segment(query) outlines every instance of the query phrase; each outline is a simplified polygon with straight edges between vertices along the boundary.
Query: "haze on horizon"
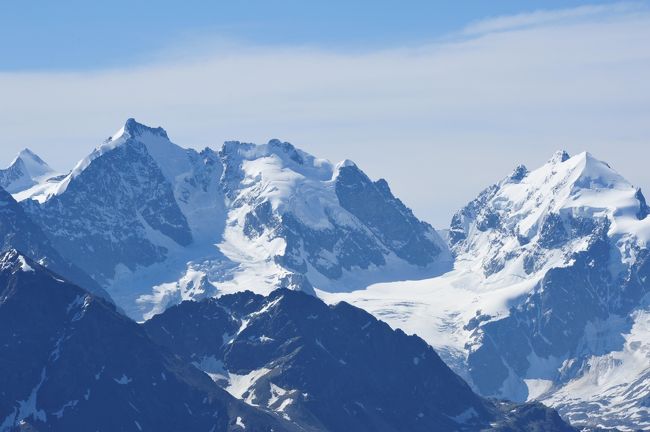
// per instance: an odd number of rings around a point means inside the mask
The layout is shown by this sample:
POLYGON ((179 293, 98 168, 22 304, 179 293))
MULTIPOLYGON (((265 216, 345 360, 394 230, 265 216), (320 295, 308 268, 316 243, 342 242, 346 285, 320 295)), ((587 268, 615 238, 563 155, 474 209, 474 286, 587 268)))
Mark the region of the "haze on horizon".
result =
POLYGON ((165 127, 172 141, 184 147, 218 147, 227 139, 265 143, 271 138, 286 140, 316 156, 333 160, 352 159, 374 179, 385 177, 396 194, 423 219, 442 229, 448 225, 451 215, 485 187, 508 175, 520 162, 532 169, 544 163, 558 148, 575 154, 587 149, 642 189, 650 190, 650 82, 650 8, 648 2, 530 2, 527 10, 518 2, 502 2, 488 6, 477 3, 469 11, 445 2, 416 2, 408 9, 389 2, 360 2, 352 8, 339 1, 311 10, 291 1, 277 2, 275 9, 252 0, 256 13, 230 5, 204 11, 208 6, 180 9, 165 1, 154 9, 139 6, 89 9, 74 1, 57 10, 13 4, 0 20, 0 47, 6 54, 0 61, 0 127, 2 131, 0 164, 7 165, 21 148, 28 147, 61 172, 67 171, 131 117, 147 125, 165 127), (56 14, 75 13, 79 25, 70 30, 57 23, 56 14), (136 39, 129 27, 148 28, 152 36, 136 39))

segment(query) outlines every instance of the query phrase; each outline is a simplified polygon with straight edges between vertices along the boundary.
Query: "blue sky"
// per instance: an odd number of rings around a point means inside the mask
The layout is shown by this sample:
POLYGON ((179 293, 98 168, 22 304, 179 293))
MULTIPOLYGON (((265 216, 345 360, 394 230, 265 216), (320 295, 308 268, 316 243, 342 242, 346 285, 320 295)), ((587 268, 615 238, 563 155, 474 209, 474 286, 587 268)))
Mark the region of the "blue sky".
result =
POLYGON ((337 161, 351 158, 373 178, 386 177, 394 192, 421 217, 439 227, 447 226, 452 214, 485 187, 505 176, 520 162, 533 168, 542 164, 559 148, 573 154, 586 150, 609 163, 635 185, 650 190, 650 2, 498 1, 435 2, 431 1, 186 1, 135 2, 27 1, 3 2, 0 20, 0 163, 8 164, 20 149, 28 146, 62 173, 67 171, 131 117, 153 126, 164 126, 173 141, 184 147, 217 147, 229 139, 263 143, 272 138, 284 139, 315 155, 337 161))
POLYGON ((93 69, 138 64, 157 59, 170 47, 184 46, 210 39, 220 39, 258 45, 304 45, 338 49, 367 51, 375 48, 427 42, 449 35, 471 22, 497 16, 510 15, 542 9, 568 8, 586 4, 605 3, 563 0, 528 1, 504 0, 433 1, 413 0, 402 1, 372 0, 341 1, 267 0, 206 1, 189 0, 129 1, 92 2, 86 1, 30 1, 3 2, 0 18, 0 69, 5 70, 66 70, 93 69))

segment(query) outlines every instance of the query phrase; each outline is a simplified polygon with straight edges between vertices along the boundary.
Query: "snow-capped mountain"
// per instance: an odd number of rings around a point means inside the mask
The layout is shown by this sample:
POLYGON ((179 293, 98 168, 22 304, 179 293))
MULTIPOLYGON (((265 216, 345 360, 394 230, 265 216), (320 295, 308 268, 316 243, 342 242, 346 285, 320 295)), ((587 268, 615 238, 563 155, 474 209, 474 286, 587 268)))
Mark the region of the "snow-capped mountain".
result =
POLYGON ((0 169, 0 187, 13 194, 19 193, 27 190, 37 185, 45 183, 50 179, 58 175, 51 167, 38 156, 28 149, 24 149, 17 155, 7 169, 0 169))
POLYGON ((154 340, 203 370, 232 395, 255 407, 263 407, 306 431, 435 431, 524 430, 570 431, 557 414, 541 405, 531 404, 519 406, 488 401, 474 394, 468 385, 445 365, 431 347, 421 339, 392 329, 366 312, 345 303, 329 307, 319 299, 301 292, 280 288, 266 297, 244 292, 196 302, 184 302, 147 321, 144 326, 154 340))
MULTIPOLYGON (((311 293, 333 304, 345 299, 401 330, 423 337, 457 373, 482 395, 519 401, 541 400, 558 408, 563 415, 580 424, 615 426, 624 429, 649 427, 650 320, 649 273, 650 210, 641 192, 603 162, 586 152, 572 157, 560 151, 536 171, 519 166, 510 175, 484 191, 455 215, 443 238, 395 197, 384 180, 372 181, 350 160, 335 165, 275 139, 262 145, 231 141, 217 151, 184 149, 173 143, 162 128, 151 128, 131 120, 64 176, 43 177, 0 197, 0 231, 7 247, 25 248, 25 253, 48 266, 48 259, 73 263, 95 280, 86 284, 60 268, 48 267, 89 288, 96 280, 126 313, 137 320, 147 319, 184 300, 198 300, 249 290, 265 296, 280 287, 311 293), (16 242, 29 232, 51 251, 39 253, 28 241, 16 242)), ((242 326, 250 317, 238 312, 230 324, 242 326)), ((237 364, 227 374, 238 377, 247 368, 237 364)))
POLYGON ((206 375, 160 347, 148 338, 143 328, 116 311, 113 305, 62 279, 12 249, 0 256, 0 392, 0 432, 29 431, 216 431, 295 431, 292 425, 236 399, 213 383, 206 375))
POLYGON ((454 216, 448 236, 455 259, 454 270, 440 277, 425 281, 377 285, 358 293, 335 295, 321 293, 331 302, 345 299, 367 309, 395 326, 420 335, 444 353, 443 357, 482 394, 518 400, 537 399, 555 406, 568 418, 580 424, 637 428, 650 428, 650 412, 648 408, 650 360, 648 318, 650 216, 643 194, 606 164, 585 153, 570 157, 564 152, 558 152, 541 168, 531 172, 521 165, 509 176, 487 189, 454 216))
POLYGON ((184 149, 172 143, 163 129, 146 127, 130 119, 121 129, 48 189, 48 194, 20 197, 27 212, 44 228, 61 254, 81 267, 107 289, 118 304, 134 318, 147 317, 185 299, 196 299, 249 289, 265 294, 280 286, 312 291, 314 287, 328 291, 361 288, 372 282, 432 276, 450 265, 450 255, 445 244, 429 224, 419 221, 403 203, 393 196, 385 180, 373 182, 351 161, 335 165, 302 152, 290 144, 274 140, 264 145, 228 142, 218 151, 184 149))

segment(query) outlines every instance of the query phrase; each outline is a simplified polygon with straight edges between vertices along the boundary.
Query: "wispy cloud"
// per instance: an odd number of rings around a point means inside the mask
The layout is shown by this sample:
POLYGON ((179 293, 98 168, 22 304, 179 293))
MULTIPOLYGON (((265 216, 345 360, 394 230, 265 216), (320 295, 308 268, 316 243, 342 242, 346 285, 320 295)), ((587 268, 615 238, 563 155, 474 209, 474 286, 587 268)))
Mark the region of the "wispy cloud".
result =
POLYGON ((551 10, 539 10, 532 12, 506 16, 502 16, 480 20, 465 27, 461 33, 468 35, 477 35, 501 31, 507 31, 528 28, 539 26, 575 24, 584 21, 593 21, 597 19, 605 19, 618 18, 621 14, 642 13, 648 13, 647 4, 639 2, 620 2, 620 3, 600 5, 587 5, 569 9, 551 10))
POLYGON ((88 73, 0 73, 0 140, 6 162, 19 147, 30 146, 61 168, 69 167, 130 116, 166 128, 174 140, 183 146, 219 146, 224 139, 262 141, 272 137, 284 138, 320 156, 336 159, 353 158, 373 176, 386 176, 397 193, 422 216, 439 225, 446 223, 450 213, 489 183, 501 177, 519 162, 538 164, 560 147, 573 151, 587 149, 610 162, 637 184, 650 186, 647 162, 650 156, 650 12, 637 5, 614 5, 535 13, 494 19, 468 26, 464 39, 419 46, 362 53, 329 52, 311 48, 261 48, 230 45, 182 56, 177 48, 167 59, 148 66, 88 73))

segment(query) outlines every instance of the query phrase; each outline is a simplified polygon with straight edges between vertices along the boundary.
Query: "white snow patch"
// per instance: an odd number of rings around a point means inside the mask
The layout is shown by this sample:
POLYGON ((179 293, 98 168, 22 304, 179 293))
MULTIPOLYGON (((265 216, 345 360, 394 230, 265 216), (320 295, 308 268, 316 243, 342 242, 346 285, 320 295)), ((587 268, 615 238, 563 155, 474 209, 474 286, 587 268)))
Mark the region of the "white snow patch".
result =
POLYGON ((132 379, 123 374, 119 379, 114 379, 115 382, 121 385, 126 385, 133 381, 132 380, 132 379))
POLYGON ((457 423, 462 424, 466 423, 473 418, 478 417, 478 413, 476 411, 473 407, 470 407, 457 416, 453 417, 453 420, 457 423))
POLYGON ((288 392, 288 391, 272 383, 270 383, 270 388, 271 396, 268 402, 268 406, 270 407, 274 405, 281 397, 285 396, 288 392))
POLYGON ((613 427, 623 430, 650 429, 650 411, 644 405, 650 395, 650 383, 646 377, 650 375, 650 309, 636 310, 632 315, 633 324, 631 329, 622 335, 624 342, 622 348, 589 358, 580 375, 545 397, 541 401, 558 409, 564 416, 577 425, 613 427))
POLYGON ((219 384, 223 384, 229 382, 229 374, 221 360, 217 360, 214 356, 207 356, 202 358, 199 362, 192 362, 195 366, 209 375, 213 381, 219 384))
POLYGON ((289 398, 287 398, 283 400, 280 405, 277 409, 276 411, 280 412, 284 412, 288 406, 292 404, 293 403, 293 399, 289 398))
POLYGON ((27 263, 25 258, 21 255, 19 255, 18 258, 21 265, 21 270, 24 272, 34 272, 34 269, 27 263))
POLYGON ((21 424, 26 418, 33 417, 36 421, 47 422, 47 416, 44 410, 37 408, 37 402, 38 392, 42 386, 46 379, 46 369, 43 367, 41 374, 40 380, 32 390, 26 400, 18 401, 18 405, 0 424, 0 431, 6 431, 11 430, 17 424, 21 424))
POLYGON ((62 406, 59 410, 53 413, 53 415, 59 419, 61 419, 64 415, 65 410, 68 408, 73 408, 78 404, 78 400, 74 400, 68 402, 62 406))
POLYGON ((239 399, 243 399, 247 404, 255 406, 253 402, 255 396, 253 391, 251 390, 257 381, 271 371, 271 369, 261 368, 260 369, 252 371, 244 375, 239 375, 232 373, 229 374, 229 383, 226 389, 231 395, 239 399))
POLYGON ((528 389, 528 396, 527 400, 530 401, 538 399, 542 395, 552 388, 553 384, 553 380, 539 379, 523 379, 528 389))

